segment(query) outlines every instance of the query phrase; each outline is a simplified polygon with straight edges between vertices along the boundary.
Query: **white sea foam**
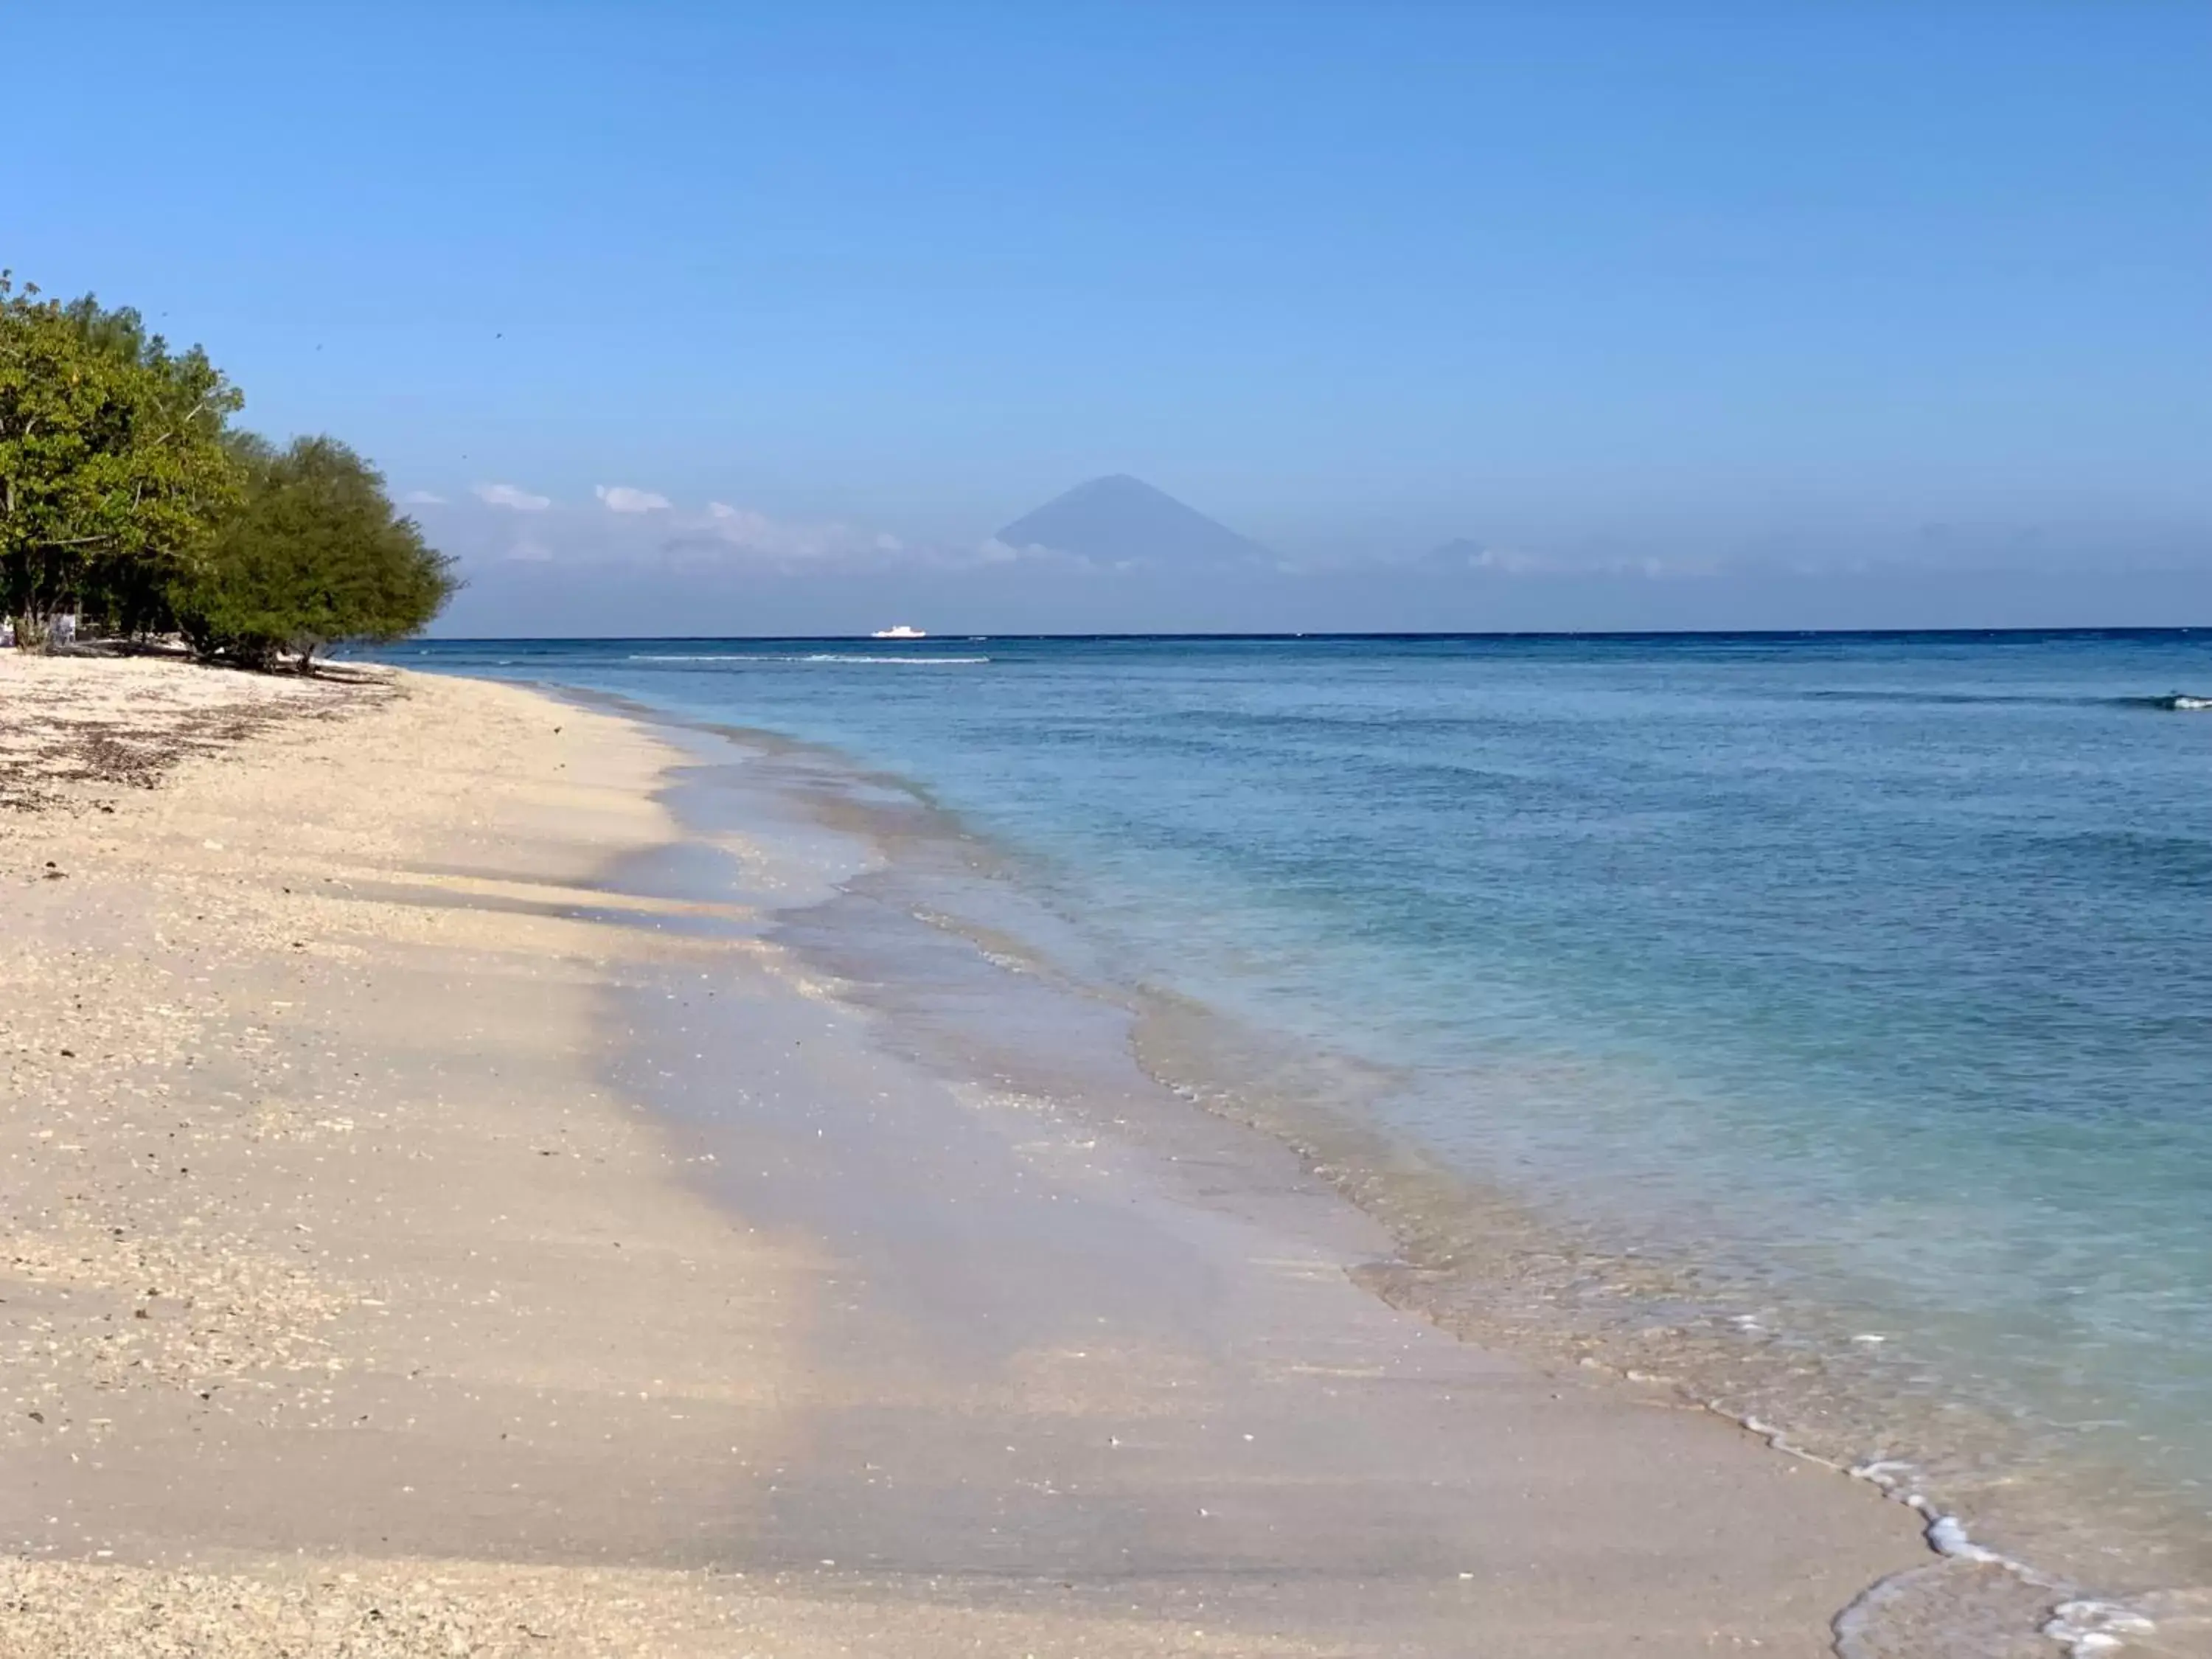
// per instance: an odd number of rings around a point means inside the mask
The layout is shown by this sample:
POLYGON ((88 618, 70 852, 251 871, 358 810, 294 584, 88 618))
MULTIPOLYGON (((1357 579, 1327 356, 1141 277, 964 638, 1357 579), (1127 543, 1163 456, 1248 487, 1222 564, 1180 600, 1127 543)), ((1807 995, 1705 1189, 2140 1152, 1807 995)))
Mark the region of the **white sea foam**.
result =
POLYGON ((1974 1542, 1963 1523, 1956 1516, 1936 1515, 1930 1521, 1926 1532, 1929 1545, 1942 1555, 1978 1563, 2011 1568, 2018 1565, 1993 1550, 1974 1542))
MULTIPOLYGON (((1925 1537, 1930 1548, 1945 1559, 1996 1567, 2031 1587, 2060 1594, 2062 1587, 2026 1564, 1977 1542, 1959 1516, 1937 1510, 1922 1493, 1912 1490, 1920 1473, 1913 1464, 1899 1460, 1879 1460, 1853 1467, 1848 1473, 1878 1486, 1923 1516, 1926 1519, 1925 1537)), ((2156 1621, 2121 1604, 2106 1600, 2075 1597, 2056 1604, 2040 1632, 2078 1659, 2121 1651, 2130 1638, 2155 1632, 2156 1621)), ((1851 1615, 1856 1612, 1876 1613, 1890 1580, 1876 1586, 1838 1622, 1839 1632, 1858 1622, 1851 1615)), ((1771 1444, 1794 1451, 1778 1435, 1770 1435, 1771 1444)), ((1766 1433, 1765 1426, 1747 1419, 1745 1426, 1766 1433)), ((1848 1643, 1840 1645, 1844 1652, 1854 1650, 1848 1643)))
POLYGON ((2072 1600, 2054 1607, 2051 1619, 2044 1626, 2042 1633, 2065 1646, 2076 1656, 2117 1651, 2125 1646, 2128 1636, 2148 1635, 2156 1630, 2155 1621, 2112 1602, 2091 1600, 2072 1600))
POLYGON ((626 659, 634 662, 686 663, 751 663, 764 662, 813 664, 886 665, 925 666, 987 665, 993 659, 986 656, 917 656, 822 653, 802 654, 757 654, 723 653, 631 653, 626 659))
POLYGON ((931 656, 874 655, 837 653, 815 653, 793 659, 810 663, 867 664, 928 666, 984 665, 992 661, 988 656, 931 656))

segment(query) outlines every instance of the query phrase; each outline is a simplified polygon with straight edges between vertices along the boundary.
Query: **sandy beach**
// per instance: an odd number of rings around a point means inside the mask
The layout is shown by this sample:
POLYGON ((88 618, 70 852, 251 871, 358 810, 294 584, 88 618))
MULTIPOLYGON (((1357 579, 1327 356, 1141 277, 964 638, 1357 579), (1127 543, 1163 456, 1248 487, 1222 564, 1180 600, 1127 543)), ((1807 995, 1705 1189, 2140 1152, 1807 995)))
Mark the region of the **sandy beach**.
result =
MULTIPOLYGON (((0 1651, 11 1655, 1680 1655, 1834 1652, 1838 1617, 1888 1581, 1851 1652, 1905 1659, 1927 1607, 2021 1594, 2002 1574, 1932 1556, 1916 1515, 1870 1487, 1617 1379, 1554 1374, 1453 1339, 1360 1288, 1389 1239, 1277 1148, 1205 1115, 1119 1139, 1092 1120, 959 1083, 882 1040, 878 1018, 772 936, 774 895, 806 881, 769 842, 720 842, 747 877, 719 898, 662 877, 686 856, 665 795, 698 750, 630 720, 507 686, 368 669, 309 683, 141 662, 0 659, 0 1651)), ((2052 1650, 2028 1626, 2002 1653, 2052 1650)))

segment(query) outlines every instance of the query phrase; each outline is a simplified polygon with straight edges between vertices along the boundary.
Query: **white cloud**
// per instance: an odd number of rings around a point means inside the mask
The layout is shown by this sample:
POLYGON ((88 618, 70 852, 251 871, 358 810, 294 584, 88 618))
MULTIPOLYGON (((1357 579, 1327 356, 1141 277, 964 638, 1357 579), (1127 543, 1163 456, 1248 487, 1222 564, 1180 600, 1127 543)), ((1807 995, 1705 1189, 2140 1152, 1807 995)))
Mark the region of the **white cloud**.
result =
POLYGON ((611 512, 635 514, 669 509, 672 505, 669 499, 659 494, 623 485, 610 486, 599 485, 595 491, 598 497, 611 512))
POLYGON ((704 554, 741 558, 787 570, 836 566, 856 568, 965 568, 1045 556, 1059 562, 1064 556, 1026 552, 992 540, 969 545, 912 541, 896 534, 837 520, 801 521, 779 520, 757 509, 718 501, 708 503, 705 518, 683 520, 684 532, 664 545, 667 551, 696 556, 704 554))
POLYGON ((723 569, 786 574, 970 568, 1035 557, 994 543, 960 544, 909 539, 877 526, 838 520, 787 519, 726 500, 680 507, 661 495, 629 485, 599 485, 594 490, 596 509, 554 502, 512 485, 477 486, 477 497, 516 514, 502 529, 477 524, 482 558, 574 568, 628 567, 641 570, 697 572, 723 569))
POLYGON ((1725 567, 1721 560, 1707 556, 1656 556, 1569 557, 1501 546, 1486 546, 1466 557, 1467 568, 1510 576, 1609 577, 1638 577, 1652 580, 1703 578, 1719 574, 1725 567))
POLYGON ((472 491, 480 500, 490 505, 518 511, 534 512, 544 510, 551 505, 550 498, 529 492, 515 485, 501 483, 475 484, 472 491))
POLYGON ((417 489, 408 492, 401 498, 403 504, 439 506, 447 504, 445 497, 427 490, 417 489))
POLYGON ((787 562, 813 562, 866 553, 896 550, 896 539, 872 536, 839 522, 805 523, 778 520, 754 509, 713 501, 708 507, 710 535, 717 541, 737 550, 787 562))
POLYGON ((1558 562, 1545 556, 1510 548, 1486 546, 1467 560, 1470 568, 1522 574, 1559 569, 1558 562))

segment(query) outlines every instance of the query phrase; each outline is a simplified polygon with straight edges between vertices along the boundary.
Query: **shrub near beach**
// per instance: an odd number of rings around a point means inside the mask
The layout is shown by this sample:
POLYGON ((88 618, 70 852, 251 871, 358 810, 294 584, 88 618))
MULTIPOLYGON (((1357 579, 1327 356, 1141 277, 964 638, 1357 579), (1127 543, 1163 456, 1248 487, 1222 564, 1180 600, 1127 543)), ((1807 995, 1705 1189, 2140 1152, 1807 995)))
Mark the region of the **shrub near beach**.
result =
POLYGON ((347 447, 326 436, 298 440, 282 451, 229 425, 244 398, 198 347, 177 354, 130 308, 105 309, 90 295, 64 304, 0 275, 0 623, 22 648, 46 648, 74 635, 132 639, 181 634, 199 654, 266 668, 288 655, 306 672, 319 651, 343 640, 402 638, 428 623, 457 586, 448 559, 425 545, 417 526, 392 508, 380 474, 347 447))
POLYGON ((171 590, 179 629, 198 651, 263 667, 289 651, 302 672, 311 672, 315 653, 332 642, 351 639, 388 641, 416 632, 437 614, 456 586, 448 557, 428 547, 414 521, 394 513, 380 474, 345 446, 328 437, 301 438, 279 454, 256 441, 238 446, 247 477, 242 503, 222 520, 207 549, 171 590))

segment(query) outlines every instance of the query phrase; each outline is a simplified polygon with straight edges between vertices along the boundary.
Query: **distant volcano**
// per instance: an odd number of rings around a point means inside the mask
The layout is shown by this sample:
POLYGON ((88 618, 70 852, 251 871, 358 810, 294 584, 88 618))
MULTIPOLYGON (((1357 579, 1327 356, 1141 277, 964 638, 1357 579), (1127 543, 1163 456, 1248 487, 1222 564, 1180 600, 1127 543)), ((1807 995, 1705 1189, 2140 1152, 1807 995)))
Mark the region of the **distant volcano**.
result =
POLYGON ((1182 566, 1242 563, 1269 556, 1264 548, 1135 477, 1116 474, 1081 483, 999 531, 996 539, 1015 548, 1040 547, 1108 564, 1133 562, 1182 566))

